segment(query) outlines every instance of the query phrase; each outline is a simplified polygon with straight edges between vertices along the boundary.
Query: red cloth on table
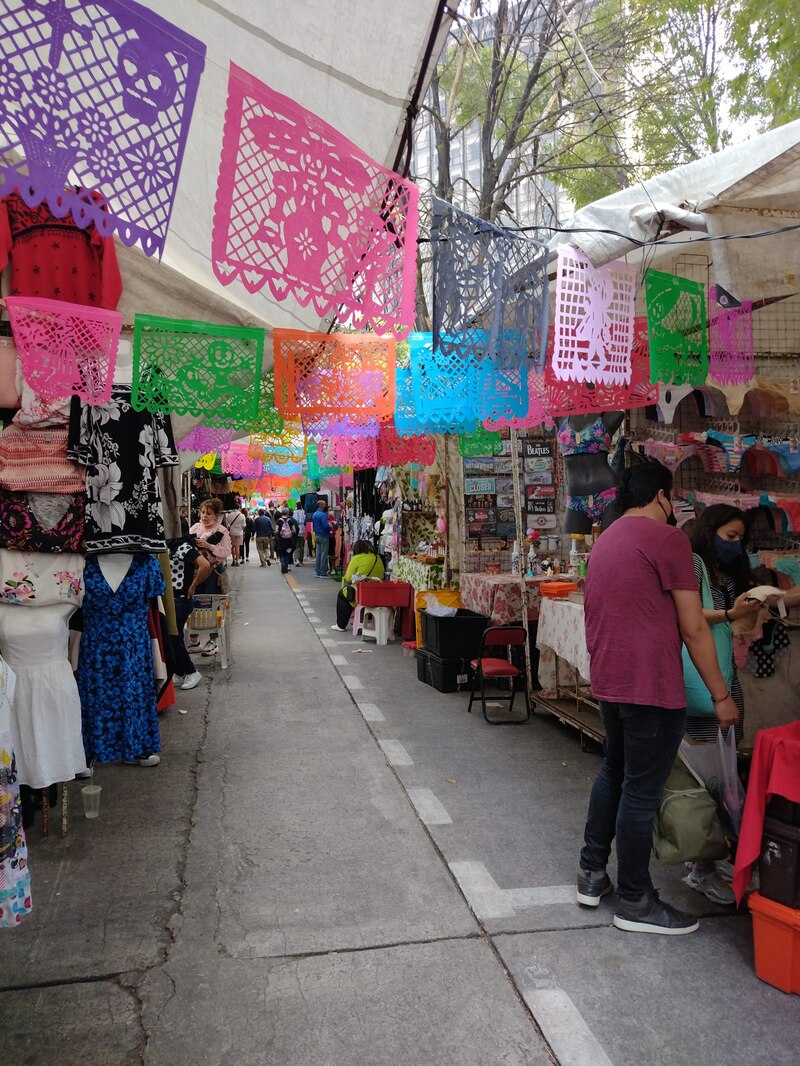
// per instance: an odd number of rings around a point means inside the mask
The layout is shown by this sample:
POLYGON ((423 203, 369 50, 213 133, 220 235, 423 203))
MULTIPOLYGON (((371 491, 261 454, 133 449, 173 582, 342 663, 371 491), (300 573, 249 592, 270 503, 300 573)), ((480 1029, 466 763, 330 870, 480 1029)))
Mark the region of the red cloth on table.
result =
POLYGON ((759 731, 756 738, 736 858, 733 887, 737 902, 740 902, 750 881, 752 864, 760 856, 765 807, 768 800, 775 794, 793 802, 800 802, 800 721, 781 726, 759 731))
POLYGON ((70 213, 59 219, 52 214, 45 203, 30 209, 15 190, 0 201, 0 271, 11 261, 10 295, 34 296, 115 310, 122 292, 122 284, 113 237, 101 237, 93 223, 82 229, 76 226, 70 213))

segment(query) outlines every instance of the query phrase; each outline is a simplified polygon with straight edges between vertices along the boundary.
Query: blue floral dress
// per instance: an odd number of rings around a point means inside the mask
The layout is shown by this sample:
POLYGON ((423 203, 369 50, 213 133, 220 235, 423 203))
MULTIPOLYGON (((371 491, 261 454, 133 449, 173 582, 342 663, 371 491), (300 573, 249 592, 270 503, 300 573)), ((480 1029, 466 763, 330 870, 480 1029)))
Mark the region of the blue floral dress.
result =
POLYGON ((157 557, 140 553, 135 555, 128 571, 115 593, 102 574, 97 557, 87 558, 84 574, 83 632, 77 678, 82 707, 84 747, 88 757, 94 756, 101 762, 135 758, 161 750, 157 710, 157 691, 147 617, 149 599, 164 594, 166 586, 157 557))

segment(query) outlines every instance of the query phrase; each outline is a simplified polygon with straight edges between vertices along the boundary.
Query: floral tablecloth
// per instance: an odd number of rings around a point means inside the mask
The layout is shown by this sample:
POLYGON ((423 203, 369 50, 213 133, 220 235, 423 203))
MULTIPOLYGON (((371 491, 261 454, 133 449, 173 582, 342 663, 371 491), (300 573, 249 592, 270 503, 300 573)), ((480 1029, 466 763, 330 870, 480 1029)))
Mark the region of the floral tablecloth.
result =
MULTIPOLYGON (((460 577, 460 587, 463 607, 489 617, 494 625, 521 622, 522 616, 521 589, 518 575, 506 574, 493 575, 484 573, 462 573, 460 577)), ((540 577, 526 578, 526 584, 528 592, 528 619, 534 621, 539 617, 541 600, 540 587, 544 579, 540 577)))
MULTIPOLYGON (((391 569, 391 575, 394 580, 408 582, 414 587, 415 593, 422 590, 441 589, 445 587, 444 564, 427 564, 405 557, 400 557, 391 569)), ((451 582, 450 587, 458 587, 457 582, 451 582)))
POLYGON ((537 630, 537 646, 540 654, 538 676, 542 687, 541 695, 550 698, 556 698, 556 668, 558 655, 559 665, 558 684, 563 687, 574 687, 575 670, 587 683, 590 677, 590 661, 585 639, 583 605, 566 600, 544 599, 541 604, 537 630))

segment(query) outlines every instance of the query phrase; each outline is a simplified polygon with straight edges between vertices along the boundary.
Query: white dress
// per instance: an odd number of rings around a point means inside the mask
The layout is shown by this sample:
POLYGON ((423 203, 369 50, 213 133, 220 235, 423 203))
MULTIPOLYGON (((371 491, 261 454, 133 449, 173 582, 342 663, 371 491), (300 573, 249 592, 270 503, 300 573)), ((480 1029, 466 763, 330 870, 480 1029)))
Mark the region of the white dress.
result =
POLYGON ((0 653, 16 675, 16 689, 11 718, 11 734, 20 783, 38 789, 72 778, 86 766, 82 737, 81 706, 77 685, 68 658, 69 620, 83 599, 83 556, 72 553, 57 554, 0 550, 0 653))

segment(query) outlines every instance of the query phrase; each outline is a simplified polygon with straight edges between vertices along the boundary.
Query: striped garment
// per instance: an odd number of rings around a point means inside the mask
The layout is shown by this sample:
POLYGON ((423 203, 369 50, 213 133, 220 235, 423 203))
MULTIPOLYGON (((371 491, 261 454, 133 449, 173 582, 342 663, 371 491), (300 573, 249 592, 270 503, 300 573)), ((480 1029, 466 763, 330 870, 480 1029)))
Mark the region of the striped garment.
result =
POLYGON ((85 471, 67 458, 67 427, 58 427, 43 429, 23 427, 12 424, 0 436, 0 488, 31 493, 42 493, 73 494, 85 492, 85 471))

